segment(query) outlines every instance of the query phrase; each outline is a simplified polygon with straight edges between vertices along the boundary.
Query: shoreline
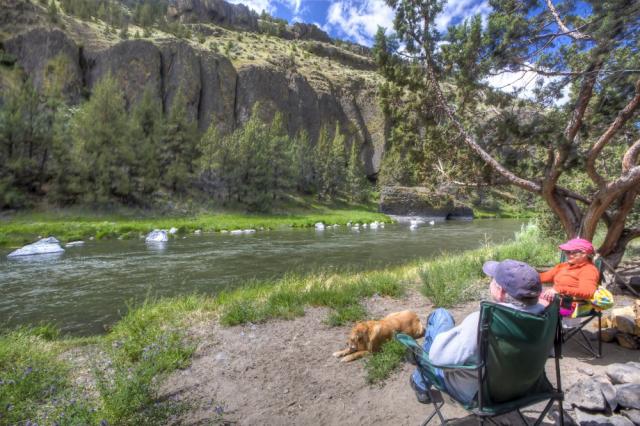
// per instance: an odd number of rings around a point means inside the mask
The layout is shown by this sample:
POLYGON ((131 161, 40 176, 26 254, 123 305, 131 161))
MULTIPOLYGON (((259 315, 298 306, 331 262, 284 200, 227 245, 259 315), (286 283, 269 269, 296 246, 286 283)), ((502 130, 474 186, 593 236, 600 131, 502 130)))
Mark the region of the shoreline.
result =
MULTIPOLYGON (((229 330, 236 326, 252 328, 252 324, 267 324, 304 317, 310 309, 323 308, 327 313, 321 322, 330 330, 347 326, 356 321, 372 317, 368 301, 379 299, 401 301, 409 294, 419 294, 433 306, 459 306, 479 298, 479 285, 482 281, 481 264, 488 259, 518 258, 533 264, 547 264, 556 254, 555 247, 541 238, 536 227, 530 225, 523 228, 512 242, 494 246, 489 245, 455 255, 444 254, 435 259, 416 261, 402 266, 370 272, 288 276, 274 283, 255 285, 222 293, 214 297, 190 296, 147 302, 131 310, 105 335, 82 338, 62 338, 50 327, 24 328, 7 332, 0 336, 0 346, 6 348, 0 354, 0 377, 15 381, 34 380, 26 387, 4 387, 0 390, 16 410, 8 414, 10 423, 27 420, 47 423, 47 419, 57 419, 61 414, 85 424, 96 424, 105 419, 110 424, 137 424, 146 418, 164 418, 161 423, 181 412, 180 404, 171 400, 158 403, 158 388, 172 372, 189 370, 194 355, 202 342, 188 330, 213 324, 220 329, 229 330), (55 386, 56 392, 46 394, 51 386, 55 386), (31 375, 34 370, 44 374, 31 375), (42 391, 49 397, 41 398, 42 391)), ((395 369, 399 360, 382 365, 383 371, 376 374, 383 380, 395 369)), ((309 330, 309 339, 313 339, 313 330, 309 330)))

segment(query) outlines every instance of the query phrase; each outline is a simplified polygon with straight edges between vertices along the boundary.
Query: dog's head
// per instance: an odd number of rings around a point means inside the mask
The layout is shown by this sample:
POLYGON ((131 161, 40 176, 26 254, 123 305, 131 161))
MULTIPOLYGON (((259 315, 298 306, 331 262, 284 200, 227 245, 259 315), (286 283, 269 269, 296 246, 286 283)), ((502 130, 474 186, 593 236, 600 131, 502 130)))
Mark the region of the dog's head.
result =
POLYGON ((357 323, 352 329, 350 335, 348 339, 348 346, 351 352, 367 350, 369 339, 369 326, 365 323, 357 323))

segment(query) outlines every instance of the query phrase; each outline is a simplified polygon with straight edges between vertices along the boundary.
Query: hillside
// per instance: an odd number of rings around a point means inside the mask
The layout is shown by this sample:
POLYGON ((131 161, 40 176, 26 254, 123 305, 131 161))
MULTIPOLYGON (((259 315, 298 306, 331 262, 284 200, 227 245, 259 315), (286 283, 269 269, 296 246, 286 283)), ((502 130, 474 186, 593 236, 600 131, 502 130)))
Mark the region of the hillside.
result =
MULTIPOLYGON (((23 0, 0 0, 0 38, 2 59, 0 69, 0 90, 15 85, 20 78, 20 70, 24 70, 38 90, 44 90, 53 71, 65 74, 63 93, 69 103, 78 104, 88 97, 96 83, 110 73, 124 90, 128 105, 136 104, 148 86, 167 115, 179 90, 186 98, 188 116, 196 120, 202 132, 213 122, 222 132, 229 132, 242 126, 248 119, 255 103, 260 103, 260 116, 269 121, 278 110, 283 114, 288 132, 292 136, 302 129, 308 130, 312 144, 316 140, 322 125, 333 130, 338 122, 341 131, 358 144, 367 175, 378 173, 385 137, 385 119, 376 99, 378 80, 371 58, 366 56, 366 50, 332 41, 318 27, 302 24, 282 27, 283 23, 261 19, 247 9, 220 1, 181 0, 170 2, 166 18, 173 25, 162 30, 158 26, 140 27, 128 21, 125 32, 96 17, 83 20, 67 13, 59 2, 53 11, 52 6, 23 0)), ((123 10, 133 10, 134 2, 121 3, 123 10)))

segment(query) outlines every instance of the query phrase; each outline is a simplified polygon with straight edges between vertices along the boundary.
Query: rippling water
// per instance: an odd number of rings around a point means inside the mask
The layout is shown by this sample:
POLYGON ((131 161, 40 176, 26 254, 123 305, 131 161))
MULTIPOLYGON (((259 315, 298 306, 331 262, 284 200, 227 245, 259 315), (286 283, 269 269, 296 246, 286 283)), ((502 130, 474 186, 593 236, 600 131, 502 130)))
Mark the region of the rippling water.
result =
POLYGON ((288 272, 304 273, 321 269, 342 270, 365 270, 404 263, 412 259, 432 257, 443 251, 456 251, 478 247, 487 240, 498 243, 512 238, 523 222, 514 220, 489 220, 437 222, 433 227, 426 224, 413 231, 406 225, 387 225, 383 230, 362 229, 358 232, 342 227, 321 232, 310 229, 269 231, 243 235, 216 234, 192 235, 160 245, 148 245, 142 240, 87 242, 84 246, 69 248, 60 255, 44 255, 7 259, 4 252, 0 258, 0 325, 9 326, 50 322, 56 324, 65 332, 77 335, 99 333, 122 316, 128 303, 137 303, 147 297, 170 296, 196 292, 214 294, 223 289, 241 285, 251 279, 264 280, 280 277, 288 272))

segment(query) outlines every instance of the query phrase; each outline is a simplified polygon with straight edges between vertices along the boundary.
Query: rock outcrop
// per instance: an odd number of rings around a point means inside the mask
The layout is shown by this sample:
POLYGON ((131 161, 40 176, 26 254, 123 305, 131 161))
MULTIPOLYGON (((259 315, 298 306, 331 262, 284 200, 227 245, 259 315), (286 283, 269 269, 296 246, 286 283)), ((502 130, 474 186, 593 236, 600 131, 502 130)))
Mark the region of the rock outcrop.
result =
POLYGON ((333 59, 342 64, 353 68, 365 70, 376 70, 376 65, 372 58, 365 56, 358 55, 335 46, 311 41, 309 41, 303 44, 304 49, 316 55, 333 59))
POLYGON ((313 144, 324 125, 332 136, 337 123, 349 142, 354 141, 360 146, 367 175, 374 175, 378 172, 385 141, 386 125, 384 115, 377 102, 375 86, 356 80, 344 82, 338 87, 320 72, 305 76, 292 67, 279 64, 246 65, 236 70, 227 58, 219 54, 195 48, 186 42, 171 39, 154 42, 143 40, 125 40, 112 45, 80 49, 69 36, 60 31, 39 28, 11 38, 4 43, 5 49, 16 57, 16 64, 24 69, 34 80, 38 89, 44 90, 52 58, 63 58, 67 68, 64 90, 71 102, 80 102, 80 93, 91 91, 99 81, 107 76, 114 78, 123 91, 128 108, 138 102, 147 89, 162 106, 165 114, 169 113, 179 93, 185 103, 188 116, 197 121, 200 131, 206 130, 212 122, 223 132, 233 131, 247 121, 255 105, 259 102, 262 119, 271 120, 277 111, 283 114, 289 133, 292 137, 304 128, 308 133, 313 144))
POLYGON ((450 196, 446 194, 439 194, 431 192, 424 188, 416 187, 384 187, 381 191, 381 196, 379 208, 382 213, 394 215, 407 216, 440 217, 447 219, 469 219, 473 218, 473 212, 471 208, 459 204, 450 196))
POLYGON ((199 22, 212 23, 241 30, 254 31, 258 31, 258 15, 243 4, 231 4, 221 0, 170 0, 166 16, 170 20, 176 20, 185 23, 195 23, 199 22))
POLYGON ((291 31, 293 34, 295 39, 304 40, 315 40, 327 43, 331 43, 331 39, 327 33, 319 28, 317 25, 297 22, 291 26, 291 31))
POLYGON ((42 28, 38 28, 7 40, 3 43, 5 51, 15 56, 18 63, 29 76, 35 87, 41 91, 59 88, 68 101, 74 103, 79 100, 83 82, 80 64, 79 48, 74 41, 69 38, 60 30, 49 30, 42 28))

